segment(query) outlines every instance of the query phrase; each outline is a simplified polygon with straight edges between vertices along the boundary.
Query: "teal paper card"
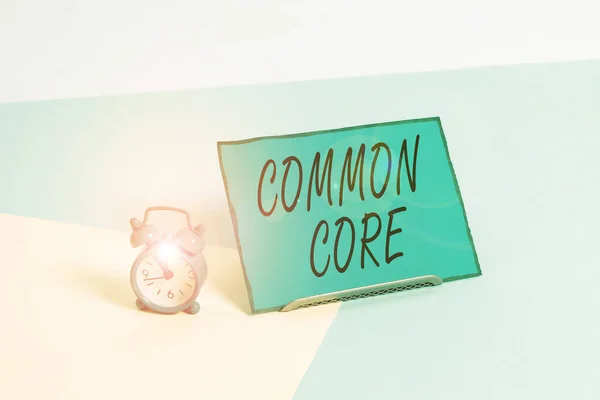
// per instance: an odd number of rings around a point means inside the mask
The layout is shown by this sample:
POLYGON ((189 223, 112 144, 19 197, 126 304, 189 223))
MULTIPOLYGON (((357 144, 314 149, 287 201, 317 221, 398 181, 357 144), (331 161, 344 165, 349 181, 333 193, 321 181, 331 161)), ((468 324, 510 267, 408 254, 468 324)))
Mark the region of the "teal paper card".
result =
POLYGON ((477 276, 481 273, 456 178, 451 163, 440 118, 428 118, 375 124, 332 130, 218 143, 218 147, 222 173, 254 313, 277 310, 297 299, 349 289, 434 274, 445 281, 477 276))

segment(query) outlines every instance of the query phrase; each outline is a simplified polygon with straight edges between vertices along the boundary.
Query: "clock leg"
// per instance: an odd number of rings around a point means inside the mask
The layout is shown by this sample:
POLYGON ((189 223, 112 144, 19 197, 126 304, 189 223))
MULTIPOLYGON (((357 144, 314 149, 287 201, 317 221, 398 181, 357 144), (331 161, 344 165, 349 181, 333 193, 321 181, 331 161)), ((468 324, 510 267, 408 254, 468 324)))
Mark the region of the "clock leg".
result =
POLYGON ((185 311, 189 314, 194 314, 198 313, 200 309, 200 305, 196 302, 195 302, 191 305, 185 311))
POLYGON ((140 299, 136 299, 136 305, 138 309, 142 310, 146 309, 146 305, 142 303, 140 299))

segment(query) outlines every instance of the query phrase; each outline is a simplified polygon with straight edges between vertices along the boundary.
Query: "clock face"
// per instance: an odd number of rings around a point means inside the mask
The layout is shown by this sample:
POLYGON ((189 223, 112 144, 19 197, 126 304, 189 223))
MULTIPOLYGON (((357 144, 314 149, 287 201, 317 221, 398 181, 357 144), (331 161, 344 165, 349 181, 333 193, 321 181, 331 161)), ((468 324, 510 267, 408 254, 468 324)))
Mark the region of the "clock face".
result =
POLYGON ((135 282, 138 289, 146 300, 156 306, 167 309, 179 307, 192 299, 197 293, 197 280, 196 271, 184 256, 175 247, 168 244, 161 244, 156 251, 147 253, 147 256, 141 259, 135 271, 135 282))

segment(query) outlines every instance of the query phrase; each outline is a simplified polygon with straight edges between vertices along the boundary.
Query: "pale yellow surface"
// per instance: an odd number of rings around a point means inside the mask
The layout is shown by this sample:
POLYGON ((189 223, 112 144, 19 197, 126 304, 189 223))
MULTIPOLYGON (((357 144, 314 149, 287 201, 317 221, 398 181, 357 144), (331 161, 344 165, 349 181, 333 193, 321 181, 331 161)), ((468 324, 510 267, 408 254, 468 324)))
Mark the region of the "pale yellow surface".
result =
POLYGON ((87 400, 128 399, 271 399, 282 400, 291 398, 310 363, 338 308, 336 304, 292 312, 249 316, 243 310, 249 307, 237 250, 208 247, 206 253, 209 269, 208 281, 198 300, 203 308, 198 315, 159 315, 136 310, 134 295, 129 285, 130 267, 139 250, 129 248, 129 234, 0 214, 0 299, 2 307, 0 322, 0 399, 83 399, 87 400))

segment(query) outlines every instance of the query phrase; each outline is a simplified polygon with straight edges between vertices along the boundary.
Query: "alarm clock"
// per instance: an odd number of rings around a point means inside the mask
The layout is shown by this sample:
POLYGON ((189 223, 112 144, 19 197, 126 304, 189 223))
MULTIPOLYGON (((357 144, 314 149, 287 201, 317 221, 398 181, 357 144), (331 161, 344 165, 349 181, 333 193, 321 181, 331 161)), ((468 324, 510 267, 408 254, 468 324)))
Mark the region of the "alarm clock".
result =
POLYGON ((130 276, 131 286, 137 298, 136 305, 140 310, 149 309, 162 314, 172 314, 183 311, 194 315, 201 309, 196 300, 207 277, 207 264, 202 252, 205 248, 204 229, 202 225, 192 226, 190 216, 187 211, 172 207, 160 206, 148 208, 145 212, 143 222, 133 217, 130 221, 132 229, 130 240, 132 247, 144 247, 132 265, 130 276), (155 226, 147 224, 149 214, 153 211, 171 211, 185 214, 187 225, 174 234, 160 230, 155 226))

